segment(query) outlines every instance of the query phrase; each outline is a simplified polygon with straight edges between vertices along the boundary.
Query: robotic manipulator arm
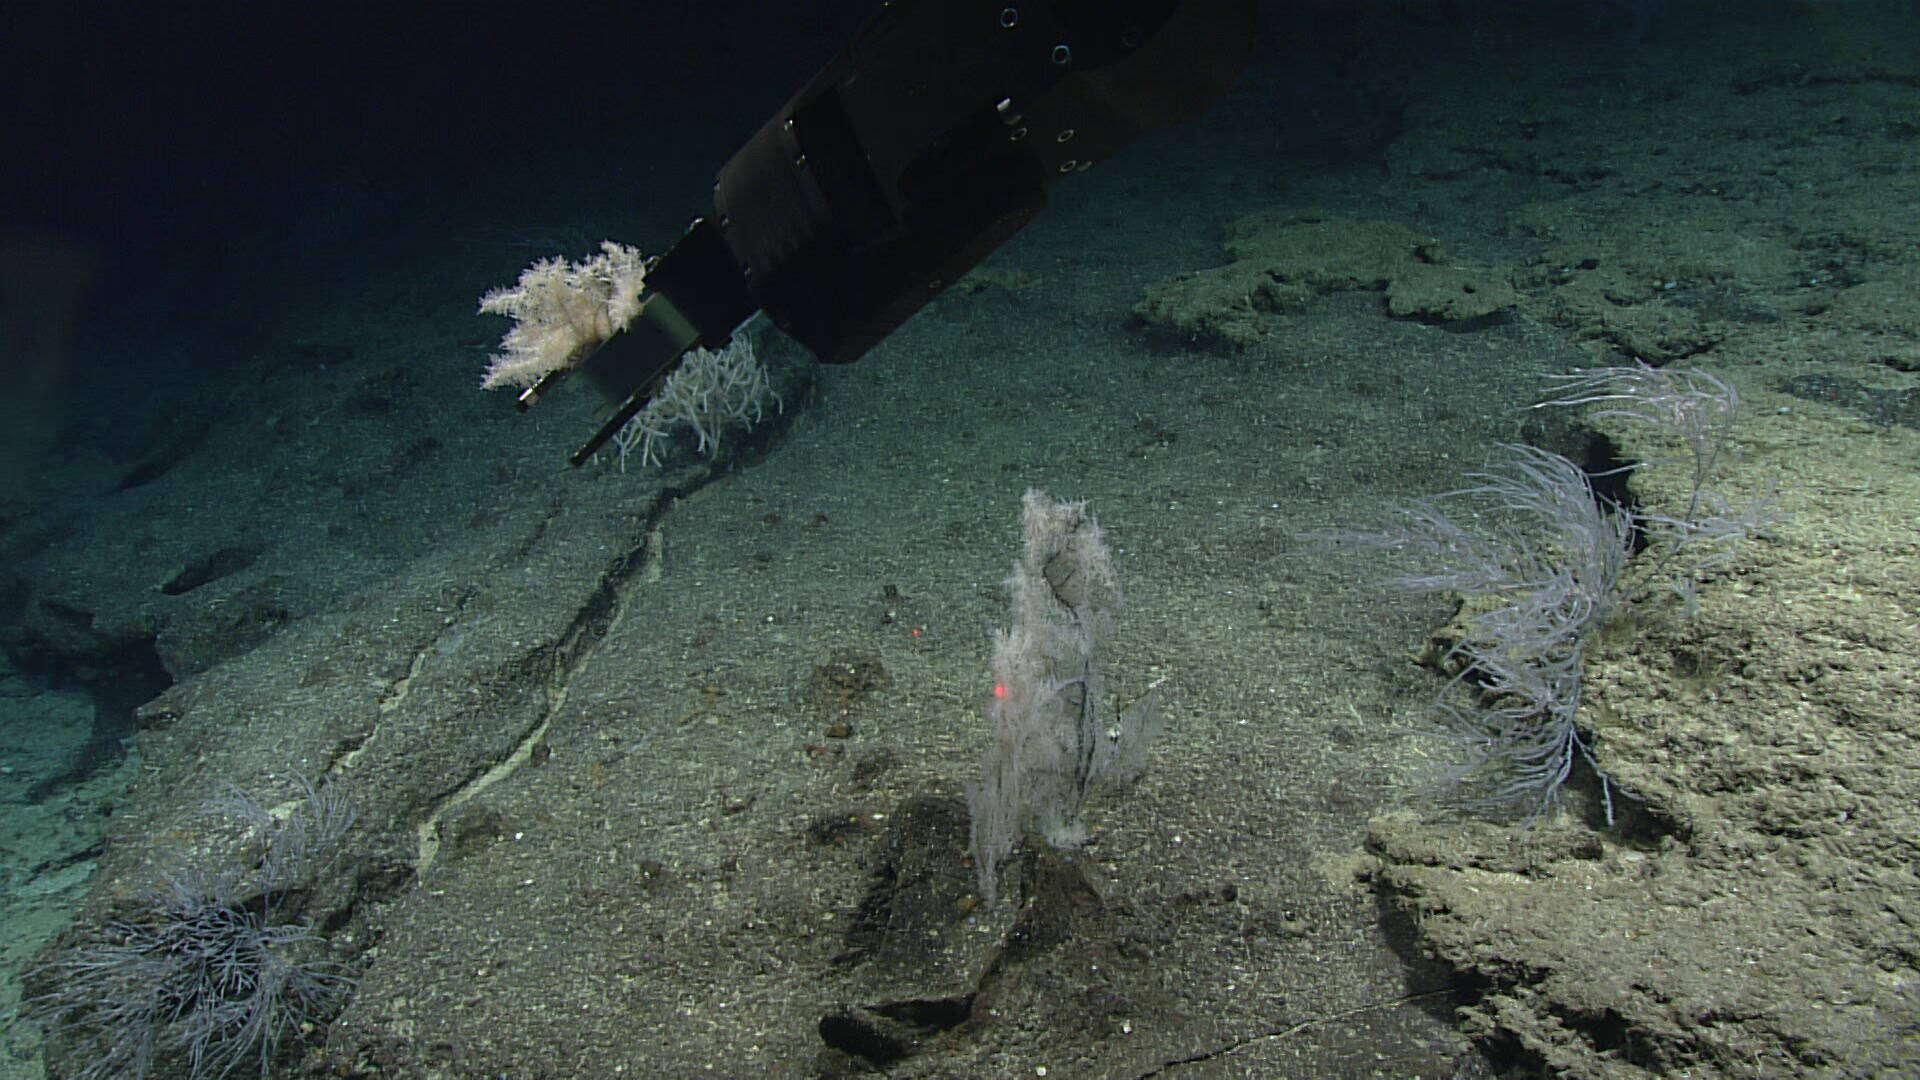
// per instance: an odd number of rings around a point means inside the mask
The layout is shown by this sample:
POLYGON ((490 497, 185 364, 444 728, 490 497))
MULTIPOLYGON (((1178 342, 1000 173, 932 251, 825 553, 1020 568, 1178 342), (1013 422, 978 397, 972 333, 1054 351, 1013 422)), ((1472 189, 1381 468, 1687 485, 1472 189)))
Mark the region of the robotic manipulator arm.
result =
POLYGON ((1044 204, 1047 184, 1104 160, 1145 131, 1197 115, 1232 82, 1252 50, 1254 0, 888 0, 839 54, 767 122, 718 172, 712 213, 696 219, 682 239, 648 266, 639 314, 600 348, 521 394, 523 410, 572 369, 582 371, 617 408, 570 461, 580 465, 645 406, 690 347, 722 348, 734 330, 758 309, 825 363, 853 362, 1028 222, 1044 204))

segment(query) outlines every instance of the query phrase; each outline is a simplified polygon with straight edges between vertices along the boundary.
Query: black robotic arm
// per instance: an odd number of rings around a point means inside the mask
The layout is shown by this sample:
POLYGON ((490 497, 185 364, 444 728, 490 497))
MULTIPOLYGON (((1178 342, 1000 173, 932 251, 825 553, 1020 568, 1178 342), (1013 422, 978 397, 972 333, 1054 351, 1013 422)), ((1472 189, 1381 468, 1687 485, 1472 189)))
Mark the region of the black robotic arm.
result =
POLYGON ((722 348, 735 328, 759 310, 824 362, 854 361, 1028 222, 1044 206, 1046 186, 1105 159, 1144 132, 1198 114, 1230 85, 1252 50, 1254 0, 888 0, 834 59, 769 120, 718 172, 712 213, 695 221, 681 241, 648 265, 639 315, 595 352, 545 378, 520 396, 524 409, 570 370, 581 369, 618 408, 571 460, 585 461, 648 402, 688 347, 722 348))

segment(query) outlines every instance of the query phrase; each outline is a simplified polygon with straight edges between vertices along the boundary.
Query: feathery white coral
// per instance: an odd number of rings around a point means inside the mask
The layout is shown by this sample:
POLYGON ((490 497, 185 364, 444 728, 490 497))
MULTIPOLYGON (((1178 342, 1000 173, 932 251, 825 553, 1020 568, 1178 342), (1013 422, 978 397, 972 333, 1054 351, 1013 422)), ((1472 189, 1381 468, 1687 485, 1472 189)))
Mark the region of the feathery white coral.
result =
POLYGON ((539 260, 522 273, 515 287, 494 289, 481 298, 479 312, 510 316, 517 322, 501 340, 501 351, 492 355, 481 387, 531 386, 550 373, 571 366, 628 324, 638 312, 645 276, 644 256, 635 248, 606 240, 600 254, 574 264, 562 257, 539 260))

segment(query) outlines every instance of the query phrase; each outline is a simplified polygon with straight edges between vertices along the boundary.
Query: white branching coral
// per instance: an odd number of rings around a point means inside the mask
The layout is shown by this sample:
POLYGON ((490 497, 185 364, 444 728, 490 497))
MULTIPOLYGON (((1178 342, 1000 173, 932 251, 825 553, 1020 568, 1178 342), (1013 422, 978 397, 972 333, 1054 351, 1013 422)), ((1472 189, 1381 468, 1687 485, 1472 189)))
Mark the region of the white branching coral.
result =
POLYGON ((630 454, 637 454, 643 466, 660 465, 664 439, 680 428, 691 428, 697 439, 696 453, 711 457, 718 452, 723 434, 730 427, 749 427, 760 422, 768 405, 780 410, 782 403, 770 384, 768 370, 758 357, 752 336, 743 329, 722 350, 693 349, 682 359, 653 400, 613 437, 623 472, 630 454))

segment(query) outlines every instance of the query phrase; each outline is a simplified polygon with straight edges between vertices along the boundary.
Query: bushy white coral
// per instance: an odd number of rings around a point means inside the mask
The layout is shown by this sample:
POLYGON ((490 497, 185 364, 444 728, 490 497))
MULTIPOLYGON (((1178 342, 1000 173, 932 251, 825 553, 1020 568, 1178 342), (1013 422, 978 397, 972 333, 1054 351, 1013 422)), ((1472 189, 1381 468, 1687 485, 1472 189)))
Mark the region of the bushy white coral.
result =
POLYGON ((766 367, 758 358, 752 336, 742 330, 720 351, 696 348, 688 352, 651 402, 612 437, 624 472, 629 455, 637 453, 642 465, 660 465, 664 438, 682 427, 692 428, 697 438, 696 452, 710 457, 718 452, 724 432, 730 427, 757 424, 769 403, 777 410, 783 405, 771 386, 766 367))
POLYGON ((502 339, 500 352, 492 355, 481 387, 530 386, 552 372, 572 366, 628 324, 638 314, 645 276, 644 256, 635 248, 606 240, 600 253, 575 264, 561 257, 540 260, 524 271, 514 287, 491 290, 480 299, 479 312, 510 316, 517 322, 502 339))

